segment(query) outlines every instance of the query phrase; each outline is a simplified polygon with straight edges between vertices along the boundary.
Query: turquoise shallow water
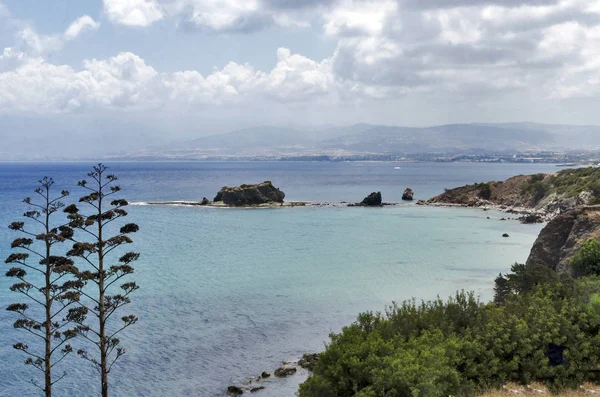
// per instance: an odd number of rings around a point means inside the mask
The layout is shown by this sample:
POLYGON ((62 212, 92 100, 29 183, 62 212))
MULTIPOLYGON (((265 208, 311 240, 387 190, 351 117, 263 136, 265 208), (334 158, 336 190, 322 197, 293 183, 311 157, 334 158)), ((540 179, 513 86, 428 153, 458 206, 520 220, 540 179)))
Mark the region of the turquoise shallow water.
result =
MULTIPOLYGON (((508 270, 512 262, 525 260, 532 244, 542 226, 499 221, 502 214, 462 208, 432 208, 407 204, 384 208, 294 208, 247 210, 131 205, 129 219, 141 225, 134 246, 143 255, 136 267, 136 280, 141 286, 130 309, 140 316, 140 322, 122 337, 129 352, 112 378, 114 396, 220 396, 225 387, 266 370, 272 371, 282 360, 297 359, 302 353, 322 350, 328 334, 353 321, 359 311, 384 309, 387 304, 413 297, 429 299, 438 295, 445 297, 462 288, 476 291, 484 299, 491 298, 493 277, 508 270), (512 236, 507 239, 500 237, 505 231, 512 236)), ((386 201, 395 201, 406 186, 412 186, 424 199, 450 186, 492 179, 503 179, 514 174, 554 171, 556 167, 540 165, 504 165, 345 163, 115 163, 112 170, 120 174, 126 197, 138 202, 154 200, 189 200, 214 194, 219 186, 270 179, 287 193, 289 200, 359 200, 372 190, 381 190, 386 201)), ((29 194, 36 179, 48 173, 68 186, 85 174, 86 164, 0 164, 0 204, 7 210, 0 215, 0 224, 6 224, 23 210, 17 199, 29 194)), ((35 374, 19 363, 22 357, 10 347, 19 335, 11 328, 12 315, 2 310, 0 314, 0 396, 36 395, 35 390, 21 385, 35 374)), ((56 396, 97 396, 98 385, 88 365, 73 357, 65 366, 71 375, 57 386, 56 396)), ((273 381, 257 395, 292 397, 302 376, 296 376, 283 381, 273 381)), ((4 276, 0 277, 0 306, 13 301, 15 296, 7 290, 10 282, 4 276)), ((0 228, 0 256, 7 257, 12 233, 0 228)))

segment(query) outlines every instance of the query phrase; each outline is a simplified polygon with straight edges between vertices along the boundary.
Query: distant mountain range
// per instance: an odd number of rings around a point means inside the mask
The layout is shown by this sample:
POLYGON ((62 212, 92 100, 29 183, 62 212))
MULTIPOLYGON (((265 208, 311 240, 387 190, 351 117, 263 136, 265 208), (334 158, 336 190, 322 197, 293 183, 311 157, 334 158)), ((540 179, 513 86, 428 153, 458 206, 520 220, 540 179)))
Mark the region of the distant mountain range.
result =
POLYGON ((203 123, 178 123, 174 120, 165 120, 162 124, 144 119, 95 118, 67 115, 59 117, 14 117, 0 116, 0 160, 168 160, 237 159, 287 159, 306 158, 365 159, 413 157, 413 155, 480 155, 527 153, 540 151, 579 152, 590 150, 600 150, 600 127, 527 123, 452 124, 420 128, 366 124, 359 124, 343 127, 334 126, 291 128, 264 126, 232 130, 223 125, 203 123), (219 134, 207 135, 207 131, 219 131, 219 134))
POLYGON ((600 127, 527 123, 508 123, 480 124, 454 124, 420 128, 359 124, 346 127, 331 127, 305 130, 267 126, 249 128, 233 131, 225 134, 206 136, 172 145, 129 152, 127 158, 152 159, 196 159, 233 157, 238 158, 268 158, 306 156, 396 155, 424 154, 428 153, 463 154, 518 153, 541 151, 571 151, 600 150, 600 127))

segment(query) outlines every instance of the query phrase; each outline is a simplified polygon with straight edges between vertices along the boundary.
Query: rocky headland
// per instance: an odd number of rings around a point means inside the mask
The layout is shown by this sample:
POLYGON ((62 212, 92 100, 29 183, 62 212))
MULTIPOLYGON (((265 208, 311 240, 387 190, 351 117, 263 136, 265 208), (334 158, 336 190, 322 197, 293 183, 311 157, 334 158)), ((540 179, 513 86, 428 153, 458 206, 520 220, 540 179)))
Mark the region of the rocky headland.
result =
POLYGON ((591 168, 570 169, 550 174, 519 175, 503 181, 484 182, 446 190, 445 192, 426 201, 419 201, 418 204, 425 205, 475 207, 487 209, 496 209, 511 213, 522 214, 521 221, 525 223, 533 223, 551 220, 558 216, 581 206, 600 203, 600 168, 591 168))

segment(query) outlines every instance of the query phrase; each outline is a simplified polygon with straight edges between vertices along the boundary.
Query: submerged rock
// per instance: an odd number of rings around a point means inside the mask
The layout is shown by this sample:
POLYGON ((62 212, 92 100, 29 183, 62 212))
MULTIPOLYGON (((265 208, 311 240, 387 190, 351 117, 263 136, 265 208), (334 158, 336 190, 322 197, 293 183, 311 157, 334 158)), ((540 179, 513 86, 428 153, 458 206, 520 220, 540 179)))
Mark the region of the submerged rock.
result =
POLYGON ((504 233, 502 236, 502 237, 506 238, 510 237, 508 233, 504 233))
POLYGON ((277 377, 286 377, 295 374, 298 370, 294 367, 289 367, 283 366, 275 370, 274 375, 277 377))
POLYGON ((251 393, 254 393, 261 390, 262 390, 266 388, 263 386, 259 386, 257 387, 252 387, 250 390, 251 393))
POLYGON ((402 196, 402 200, 407 201, 412 201, 414 197, 414 190, 410 188, 406 188, 402 196))
POLYGON ((221 201, 225 204, 231 206, 248 206, 272 203, 282 203, 286 194, 276 187, 269 181, 262 182, 264 183, 250 185, 246 184, 236 187, 223 187, 217 194, 214 200, 216 203, 221 201))

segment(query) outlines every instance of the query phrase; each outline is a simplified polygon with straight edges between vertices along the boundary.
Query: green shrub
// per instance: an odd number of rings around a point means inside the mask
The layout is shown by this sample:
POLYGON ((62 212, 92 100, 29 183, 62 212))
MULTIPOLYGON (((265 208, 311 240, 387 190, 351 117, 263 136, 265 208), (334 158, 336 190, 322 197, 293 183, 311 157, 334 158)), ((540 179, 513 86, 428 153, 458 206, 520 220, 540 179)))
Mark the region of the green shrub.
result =
POLYGON ((392 305, 384 314, 365 313, 360 315, 355 323, 343 329, 341 333, 331 335, 331 342, 321 355, 312 375, 300 388, 300 397, 435 397, 445 395, 471 395, 507 382, 528 383, 539 380, 554 389, 577 386, 593 376, 600 354, 600 277, 589 277, 573 280, 536 267, 514 264, 512 273, 502 277, 506 293, 500 303, 481 304, 472 293, 459 292, 447 301, 437 300, 417 304, 414 300, 392 305), (564 347, 564 355, 569 364, 551 366, 548 357, 548 347, 550 343, 564 347))
POLYGON ((583 243, 571 260, 571 265, 577 274, 582 276, 591 275, 600 275, 600 241, 593 239, 589 239, 583 243))

